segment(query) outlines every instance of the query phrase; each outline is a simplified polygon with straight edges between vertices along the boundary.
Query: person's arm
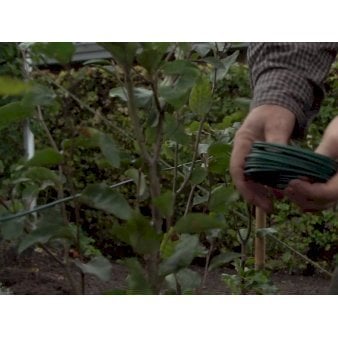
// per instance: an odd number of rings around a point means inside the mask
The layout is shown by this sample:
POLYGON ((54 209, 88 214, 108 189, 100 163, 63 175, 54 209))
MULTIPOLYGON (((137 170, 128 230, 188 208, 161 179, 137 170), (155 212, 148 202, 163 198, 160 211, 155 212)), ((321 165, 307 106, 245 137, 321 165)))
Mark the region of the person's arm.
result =
POLYGON ((253 91, 253 98, 251 104, 251 109, 267 104, 277 105, 285 108, 296 115, 295 135, 302 135, 311 119, 317 114, 324 96, 323 83, 336 56, 338 45, 337 43, 251 43, 248 49, 248 61, 250 72, 250 78, 253 91))
POLYGON ((250 112, 235 136, 230 166, 231 175, 237 188, 241 194, 248 202, 260 207, 268 212, 272 210, 271 192, 265 187, 259 184, 246 180, 243 174, 245 158, 249 153, 253 142, 257 140, 270 142, 287 143, 291 137, 292 133, 298 135, 302 134, 311 117, 318 111, 323 97, 323 82, 335 57, 337 44, 331 43, 254 43, 249 45, 248 58, 253 94, 250 112))

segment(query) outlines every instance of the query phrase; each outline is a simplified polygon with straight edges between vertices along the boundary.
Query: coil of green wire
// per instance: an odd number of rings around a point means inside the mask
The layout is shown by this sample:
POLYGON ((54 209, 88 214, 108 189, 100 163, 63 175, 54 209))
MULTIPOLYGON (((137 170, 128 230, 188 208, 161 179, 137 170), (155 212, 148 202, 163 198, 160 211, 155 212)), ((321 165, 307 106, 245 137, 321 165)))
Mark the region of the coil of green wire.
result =
POLYGON ((337 171, 337 162, 331 158, 323 155, 317 154, 309 150, 294 146, 263 142, 255 142, 252 147, 251 153, 247 156, 244 171, 246 177, 256 182, 279 189, 283 189, 287 186, 289 181, 293 179, 304 177, 308 178, 311 182, 325 182, 331 178, 337 171))

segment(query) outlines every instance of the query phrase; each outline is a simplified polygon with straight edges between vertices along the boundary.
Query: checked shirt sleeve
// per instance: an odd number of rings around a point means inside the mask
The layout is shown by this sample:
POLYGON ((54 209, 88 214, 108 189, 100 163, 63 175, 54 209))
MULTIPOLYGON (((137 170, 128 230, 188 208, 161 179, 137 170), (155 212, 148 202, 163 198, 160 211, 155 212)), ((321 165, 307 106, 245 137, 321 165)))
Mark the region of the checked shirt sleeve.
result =
POLYGON ((250 70, 250 78, 253 91, 253 99, 251 105, 251 109, 266 104, 272 104, 281 106, 288 109, 296 115, 297 123, 295 131, 295 135, 302 135, 311 118, 318 112, 324 96, 323 83, 337 54, 338 48, 338 43, 319 43, 250 43, 248 50, 248 62, 250 70))

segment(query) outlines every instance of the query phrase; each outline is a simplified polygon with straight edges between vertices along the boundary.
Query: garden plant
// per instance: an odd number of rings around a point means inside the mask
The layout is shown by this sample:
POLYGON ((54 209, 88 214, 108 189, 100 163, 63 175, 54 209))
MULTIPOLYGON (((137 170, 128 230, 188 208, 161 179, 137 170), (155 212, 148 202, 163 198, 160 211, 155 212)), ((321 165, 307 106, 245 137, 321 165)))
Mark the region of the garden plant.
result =
MULTIPOLYGON (((250 94, 247 66, 242 62, 242 44, 226 43, 106 43, 97 43, 111 54, 111 58, 90 60, 80 64, 71 63, 76 47, 74 43, 9 43, 0 45, 0 127, 2 131, 0 151, 0 227, 1 243, 15 249, 18 258, 40 249, 61 266, 73 293, 86 294, 86 277, 91 274, 107 282, 115 274, 110 261, 116 260, 128 270, 127 287, 105 291, 114 294, 180 294, 203 293, 209 272, 214 269, 227 268, 220 276, 233 294, 263 293, 277 293, 277 289, 270 280, 271 273, 285 268, 290 273, 314 269, 329 276, 334 267, 337 248, 337 211, 330 210, 314 215, 301 213, 286 201, 276 202, 276 211, 269 218, 267 228, 258 235, 268 237, 267 248, 269 257, 265 270, 256 270, 253 263, 254 209, 243 202, 233 187, 228 169, 233 137, 249 108, 250 94), (33 157, 26 153, 22 141, 23 126, 33 131, 35 150, 33 157), (202 269, 194 269, 196 262, 203 265, 202 269)), ((338 83, 334 68, 327 84, 330 92, 324 104, 323 112, 312 125, 302 145, 314 150, 326 122, 335 114, 338 83)))

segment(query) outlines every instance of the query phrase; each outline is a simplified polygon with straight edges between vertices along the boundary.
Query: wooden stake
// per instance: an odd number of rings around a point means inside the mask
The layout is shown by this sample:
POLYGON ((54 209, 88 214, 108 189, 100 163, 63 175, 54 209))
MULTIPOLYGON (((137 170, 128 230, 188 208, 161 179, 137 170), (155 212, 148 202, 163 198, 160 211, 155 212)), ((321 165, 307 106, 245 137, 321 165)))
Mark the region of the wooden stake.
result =
MULTIPOLYGON (((264 269, 265 263, 265 237, 256 235, 255 240, 255 269, 257 270, 264 269)), ((261 209, 257 207, 256 208, 256 230, 267 227, 266 226, 266 213, 261 209)))

